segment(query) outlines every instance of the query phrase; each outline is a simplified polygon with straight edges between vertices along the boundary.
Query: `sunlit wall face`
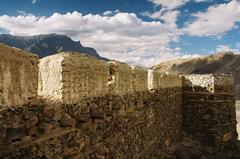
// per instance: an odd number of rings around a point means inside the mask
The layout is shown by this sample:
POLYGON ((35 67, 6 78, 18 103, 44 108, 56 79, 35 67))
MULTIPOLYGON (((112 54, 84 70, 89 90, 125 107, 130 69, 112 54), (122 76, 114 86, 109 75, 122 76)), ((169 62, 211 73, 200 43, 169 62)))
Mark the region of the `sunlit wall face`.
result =
POLYGON ((237 101, 236 103, 237 117, 237 123, 238 121, 237 128, 238 134, 239 134, 238 138, 240 141, 240 101, 237 101))

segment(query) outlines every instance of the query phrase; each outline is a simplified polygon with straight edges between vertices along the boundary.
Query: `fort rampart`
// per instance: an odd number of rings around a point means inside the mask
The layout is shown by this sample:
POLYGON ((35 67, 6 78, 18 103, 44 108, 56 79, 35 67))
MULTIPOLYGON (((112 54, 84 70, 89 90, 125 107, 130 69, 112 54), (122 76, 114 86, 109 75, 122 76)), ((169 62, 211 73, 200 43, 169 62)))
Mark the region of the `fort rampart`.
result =
POLYGON ((87 55, 76 53, 61 53, 38 60, 35 55, 24 53, 22 51, 1 45, 0 54, 0 152, 0 158, 154 158, 158 157, 161 149, 182 140, 184 131, 196 136, 201 143, 220 148, 230 147, 234 145, 237 140, 234 90, 233 83, 233 77, 228 75, 200 75, 180 76, 161 74, 152 70, 148 70, 138 67, 132 67, 116 61, 101 61, 87 55))

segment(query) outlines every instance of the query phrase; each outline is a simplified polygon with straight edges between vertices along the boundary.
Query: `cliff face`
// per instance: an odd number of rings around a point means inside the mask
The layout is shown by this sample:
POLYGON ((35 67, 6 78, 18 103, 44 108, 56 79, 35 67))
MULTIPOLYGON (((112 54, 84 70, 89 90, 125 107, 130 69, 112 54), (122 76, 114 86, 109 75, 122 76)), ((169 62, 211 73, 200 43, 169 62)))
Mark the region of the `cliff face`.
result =
POLYGON ((240 54, 235 54, 231 52, 222 52, 217 54, 204 57, 189 59, 180 59, 168 61, 159 64, 152 67, 155 70, 162 72, 167 72, 173 74, 199 74, 214 73, 218 74, 219 73, 232 73, 235 79, 235 87, 236 91, 237 99, 240 99, 240 54))
POLYGON ((3 43, 10 46, 22 49, 28 52, 31 52, 37 54, 40 58, 57 53, 65 51, 74 51, 83 53, 96 57, 100 59, 106 59, 99 56, 95 49, 89 47, 85 47, 81 45, 80 41, 74 41, 70 38, 66 36, 62 35, 54 34, 41 35, 31 36, 15 36, 7 34, 1 34, 0 37, 0 43, 3 43))

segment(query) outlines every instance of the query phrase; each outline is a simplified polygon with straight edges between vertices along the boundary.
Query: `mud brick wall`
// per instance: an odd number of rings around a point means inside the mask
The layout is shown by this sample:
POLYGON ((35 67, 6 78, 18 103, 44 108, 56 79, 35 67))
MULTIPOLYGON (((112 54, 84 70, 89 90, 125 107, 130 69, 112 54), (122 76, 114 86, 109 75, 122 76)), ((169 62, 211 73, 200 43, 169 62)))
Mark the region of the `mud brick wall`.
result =
POLYGON ((122 95, 106 95, 99 97, 92 97, 83 99, 77 104, 46 103, 39 101, 37 105, 28 105, 23 107, 9 108, 0 111, 0 123, 1 127, 0 146, 0 158, 153 158, 160 149, 180 140, 182 135, 182 118, 181 114, 182 92, 180 87, 166 88, 156 90, 152 93, 147 91, 122 95))
POLYGON ((8 106, 19 105, 23 105, 28 103, 30 99, 36 98, 37 96, 38 74, 38 59, 37 55, 30 54, 18 49, 9 47, 5 45, 1 44, 0 45, 0 108, 8 106))
POLYGON ((234 83, 233 77, 229 75, 214 75, 210 74, 208 75, 192 75, 184 76, 183 81, 183 129, 188 132, 196 136, 202 143, 206 145, 215 146, 221 148, 234 146, 237 138, 236 125, 235 97, 234 86, 233 81, 234 83))

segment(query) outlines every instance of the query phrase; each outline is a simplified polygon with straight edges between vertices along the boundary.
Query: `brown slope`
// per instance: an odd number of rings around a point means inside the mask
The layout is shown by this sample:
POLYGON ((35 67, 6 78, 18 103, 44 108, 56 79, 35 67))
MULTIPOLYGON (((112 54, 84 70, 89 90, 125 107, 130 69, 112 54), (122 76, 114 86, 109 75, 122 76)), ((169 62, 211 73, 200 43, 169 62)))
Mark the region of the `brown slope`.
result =
POLYGON ((240 54, 235 54, 232 52, 222 52, 220 53, 204 57, 189 59, 178 59, 174 60, 166 61, 157 65, 153 66, 152 69, 157 70, 161 72, 167 72, 173 74, 190 74, 194 73, 195 74, 216 73, 231 73, 233 74, 235 78, 236 92, 237 98, 240 99, 240 54))

